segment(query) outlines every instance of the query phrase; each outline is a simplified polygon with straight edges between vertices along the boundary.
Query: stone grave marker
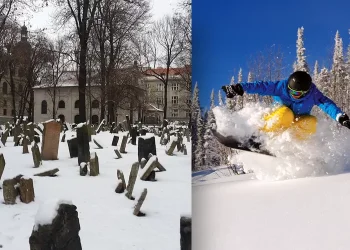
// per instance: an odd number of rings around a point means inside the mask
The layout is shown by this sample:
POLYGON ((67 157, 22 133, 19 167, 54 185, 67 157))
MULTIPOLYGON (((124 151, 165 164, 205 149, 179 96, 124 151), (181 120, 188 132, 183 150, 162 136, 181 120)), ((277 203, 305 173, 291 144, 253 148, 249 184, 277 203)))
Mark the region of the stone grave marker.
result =
POLYGON ((166 154, 170 156, 172 156, 176 146, 177 146, 178 142, 177 144, 177 139, 173 139, 175 140, 172 140, 170 146, 168 145, 166 150, 166 154))
POLYGON ((152 155, 156 155, 156 146, 155 137, 153 136, 148 138, 144 137, 139 137, 138 140, 138 159, 140 163, 141 161, 142 158, 148 159, 148 155, 151 153, 152 155))
POLYGON ((122 193, 124 192, 126 188, 126 184, 123 172, 122 171, 118 169, 117 172, 117 176, 119 181, 117 186, 115 190, 116 193, 122 193))
POLYGON ((131 130, 130 134, 131 136, 131 143, 132 145, 136 145, 137 130, 136 126, 135 128, 134 126, 131 130))
POLYGON ((41 154, 42 152, 42 160, 57 160, 58 158, 58 153, 60 134, 61 127, 60 123, 51 120, 45 123, 44 124, 43 138, 42 147, 41 154))
POLYGON ((145 216, 145 213, 142 213, 140 210, 143 203, 147 195, 147 189, 145 188, 142 193, 134 209, 133 214, 136 216, 145 216))
POLYGON ((103 149, 103 148, 100 143, 97 142, 96 139, 93 139, 93 141, 95 144, 99 149, 103 149))
POLYGON ((34 176, 45 177, 53 177, 57 176, 56 173, 60 170, 57 168, 50 170, 36 174, 34 174, 34 176))
POLYGON ((143 169, 147 163, 147 160, 144 158, 142 158, 140 162, 140 166, 142 170, 143 169))
POLYGON ((191 233, 191 226, 192 228, 191 218, 189 217, 181 216, 180 221, 180 249, 183 250, 191 250, 191 238, 192 240, 191 233))
POLYGON ((114 133, 114 131, 116 126, 115 122, 113 122, 111 128, 110 129, 110 133, 114 133))
POLYGON ((119 137, 117 136, 113 136, 112 145, 113 146, 117 146, 119 139, 119 137))
POLYGON ((99 133, 102 129, 103 125, 104 127, 105 119, 103 119, 99 125, 96 130, 96 133, 99 133))
POLYGON ((85 122, 84 124, 79 124, 79 126, 77 126, 77 130, 78 148, 78 165, 83 162, 89 162, 90 160, 90 151, 89 144, 88 131, 88 127, 85 122))
POLYGON ((0 155, 0 181, 2 176, 2 175, 4 171, 6 163, 4 157, 4 156, 1 152, 0 155))
POLYGON ((116 149, 114 151, 116 154, 118 158, 117 159, 123 158, 122 157, 122 156, 119 151, 120 150, 116 149))
POLYGON ((19 191, 17 187, 17 181, 14 177, 13 179, 7 179, 3 181, 3 190, 4 204, 11 205, 16 204, 16 199, 19 193, 19 191))
POLYGON ((29 142, 30 144, 29 138, 28 136, 24 136, 23 138, 22 145, 22 153, 25 154, 29 153, 28 146, 29 142))
POLYGON ((125 152, 127 142, 128 136, 124 135, 122 138, 122 140, 120 148, 120 153, 126 153, 126 150, 125 152))
POLYGON ((144 181, 155 181, 155 173, 154 169, 156 168, 158 164, 157 163, 158 161, 157 156, 152 156, 148 161, 143 170, 143 174, 142 172, 140 179, 144 181))
POLYGON ((132 194, 136 180, 139 168, 139 163, 137 162, 135 162, 132 166, 129 176, 129 179, 128 184, 126 190, 127 190, 126 197, 132 200, 134 200, 134 196, 133 198, 132 194))
POLYGON ((80 165, 80 176, 86 176, 88 171, 88 168, 86 163, 84 162, 83 161, 80 165))
POLYGON ((31 122, 27 124, 27 126, 28 134, 27 134, 29 137, 30 142, 32 142, 34 139, 34 134, 35 136, 34 129, 34 124, 31 122))
POLYGON ((38 145, 35 142, 31 149, 32 153, 32 155, 34 163, 34 167, 37 168, 42 164, 42 160, 38 145))
POLYGON ((90 176, 95 176, 99 175, 99 162, 98 157, 96 153, 97 152, 95 152, 91 154, 90 159, 90 166, 89 164, 90 170, 90 176))
POLYGON ((67 141, 68 146, 70 155, 71 158, 78 157, 78 141, 77 137, 73 137, 75 138, 72 138, 68 140, 67 141))
POLYGON ((6 129, 1 138, 1 141, 4 146, 5 146, 7 139, 9 135, 9 131, 10 130, 6 129))
POLYGON ((66 138, 66 133, 64 133, 61 139, 61 142, 65 142, 66 138))
POLYGON ((34 191, 33 179, 29 178, 22 177, 19 182, 19 193, 21 202, 28 204, 29 203, 33 201, 34 201, 35 196, 34 191))
MULTIPOLYGON (((80 226, 77 209, 76 205, 66 204, 58 204, 58 208, 57 212, 53 211, 47 212, 51 214, 53 213, 58 214, 53 219, 51 224, 45 225, 36 224, 33 229, 32 233, 29 239, 30 250, 42 250, 46 249, 57 250, 82 250, 81 242, 79 236, 80 226)), ((42 206, 48 206, 40 209, 45 210, 52 209, 52 205, 48 202, 43 204, 42 206)))
POLYGON ((184 155, 187 155, 187 149, 185 144, 183 144, 183 151, 184 155))

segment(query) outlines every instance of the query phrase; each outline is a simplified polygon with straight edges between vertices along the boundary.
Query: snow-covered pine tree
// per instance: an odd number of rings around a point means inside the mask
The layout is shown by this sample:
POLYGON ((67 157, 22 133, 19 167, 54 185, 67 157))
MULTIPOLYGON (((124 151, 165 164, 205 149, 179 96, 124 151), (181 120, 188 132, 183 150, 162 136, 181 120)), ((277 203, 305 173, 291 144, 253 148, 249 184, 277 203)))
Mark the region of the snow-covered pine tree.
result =
MULTIPOLYGON (((319 73, 318 72, 317 82, 317 86, 318 88, 324 95, 329 96, 329 95, 331 92, 331 88, 330 77, 331 79, 330 73, 327 68, 323 67, 319 73)), ((325 115, 323 111, 322 111, 317 107, 316 106, 313 110, 313 115, 315 115, 318 117, 322 117, 326 119, 329 119, 327 115, 325 115)))
POLYGON ((221 162, 220 152, 219 145, 218 141, 216 140, 211 131, 211 127, 214 122, 215 124, 215 118, 213 112, 214 106, 215 108, 214 99, 214 90, 212 90, 210 98, 210 109, 209 109, 205 125, 204 145, 204 149, 205 155, 204 153, 205 164, 204 164, 206 167, 219 166, 221 162))
POLYGON ((297 60, 295 64, 294 71, 305 71, 309 73, 309 68, 306 60, 304 42, 304 28, 302 27, 300 28, 298 28, 296 46, 297 50, 296 51, 297 56, 297 60))
POLYGON ((333 62, 331 72, 331 84, 332 88, 331 97, 335 102, 338 105, 343 109, 344 109, 346 104, 345 101, 347 99, 346 95, 346 91, 344 91, 345 87, 345 78, 346 76, 344 59, 343 54, 343 42, 341 37, 340 36, 339 31, 337 31, 335 37, 335 44, 333 58, 333 62))
POLYGON ((317 59, 315 62, 313 74, 312 80, 313 78, 313 84, 314 82, 317 86, 318 85, 318 81, 319 67, 317 59))
POLYGON ((218 100, 219 106, 223 106, 224 105, 222 97, 221 90, 219 90, 218 95, 218 100))
MULTIPOLYGON (((237 96, 236 99, 237 105, 238 103, 237 107, 238 105, 237 110, 238 110, 242 109, 244 105, 244 100, 243 96, 237 96)), ((242 83, 243 81, 243 77, 242 68, 240 68, 238 74, 238 83, 242 83)))
MULTIPOLYGON (((346 80, 345 78, 346 86, 346 110, 343 110, 347 113, 349 113, 350 109, 350 45, 349 43, 347 50, 347 58, 345 68, 346 66, 346 80)), ((349 32, 350 34, 350 29, 349 32)))
MULTIPOLYGON (((204 164, 204 137, 204 128, 203 119, 201 115, 201 113, 200 111, 196 117, 196 137, 197 139, 194 154, 192 154, 192 159, 194 159, 194 168, 196 171, 201 170, 204 164)), ((193 147, 193 141, 192 143, 192 149, 193 147)))
POLYGON ((194 171, 196 167, 196 155, 198 142, 199 138, 198 137, 198 132, 199 128, 198 127, 198 119, 201 115, 199 97, 199 90, 198 85, 196 82, 193 92, 192 100, 191 105, 191 118, 192 138, 192 170, 194 171))
MULTIPOLYGON (((246 98, 247 98, 248 102, 258 102, 258 95, 256 94, 245 94, 246 98)), ((253 82, 253 76, 250 70, 248 73, 247 82, 251 82, 249 83, 253 82)))

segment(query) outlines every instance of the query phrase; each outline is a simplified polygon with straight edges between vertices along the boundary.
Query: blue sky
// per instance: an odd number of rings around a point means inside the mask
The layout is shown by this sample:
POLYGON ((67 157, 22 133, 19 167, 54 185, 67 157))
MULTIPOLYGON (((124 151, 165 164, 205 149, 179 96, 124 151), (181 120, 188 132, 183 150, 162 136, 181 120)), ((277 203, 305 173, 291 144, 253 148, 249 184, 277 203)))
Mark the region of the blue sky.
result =
POLYGON ((218 0, 214 1, 202 0, 193 0, 192 10, 193 30, 193 54, 192 58, 193 70, 193 83, 199 82, 201 106, 208 107, 211 89, 215 89, 216 95, 221 86, 229 83, 233 74, 237 80, 237 73, 241 66, 243 70, 243 80, 247 80, 249 56, 275 44, 281 47, 285 57, 285 64, 288 68, 287 74, 291 73, 293 62, 296 58, 296 43, 298 27, 304 26, 304 43, 306 50, 307 61, 312 70, 316 59, 322 65, 328 66, 330 57, 333 50, 335 33, 338 29, 346 50, 349 43, 350 15, 350 1, 346 0, 320 1, 297 0, 291 1, 275 0, 263 1, 259 0, 243 1, 228 1, 218 0))

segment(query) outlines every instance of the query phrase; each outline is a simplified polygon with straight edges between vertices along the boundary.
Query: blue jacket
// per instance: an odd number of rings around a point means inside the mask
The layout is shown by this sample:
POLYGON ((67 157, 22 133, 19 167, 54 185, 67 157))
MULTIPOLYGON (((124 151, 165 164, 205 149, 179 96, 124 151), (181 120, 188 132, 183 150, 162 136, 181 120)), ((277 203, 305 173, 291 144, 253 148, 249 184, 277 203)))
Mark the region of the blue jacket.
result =
POLYGON ((312 83, 310 91, 303 97, 299 99, 294 99, 290 94, 288 90, 287 84, 287 80, 280 80, 282 81, 270 82, 259 81, 251 83, 241 83, 242 86, 245 92, 251 94, 255 94, 273 96, 275 102, 280 103, 288 107, 293 111, 295 115, 309 115, 313 106, 316 105, 318 106, 333 119, 337 121, 337 115, 343 113, 339 107, 330 99, 322 94, 320 90, 318 90, 314 83, 312 83))

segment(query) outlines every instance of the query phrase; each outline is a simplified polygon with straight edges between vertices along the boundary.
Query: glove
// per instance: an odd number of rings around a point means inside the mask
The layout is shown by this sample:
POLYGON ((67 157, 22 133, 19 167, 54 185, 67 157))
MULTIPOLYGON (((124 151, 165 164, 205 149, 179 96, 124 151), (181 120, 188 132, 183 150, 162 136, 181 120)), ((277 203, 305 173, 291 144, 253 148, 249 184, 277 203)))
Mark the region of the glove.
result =
POLYGON ((338 121, 341 125, 346 127, 350 129, 350 120, 347 114, 342 114, 338 119, 338 121))
POLYGON ((243 96, 244 92, 242 85, 238 83, 239 84, 230 85, 226 85, 221 87, 225 93, 227 98, 232 98, 237 95, 243 96))

